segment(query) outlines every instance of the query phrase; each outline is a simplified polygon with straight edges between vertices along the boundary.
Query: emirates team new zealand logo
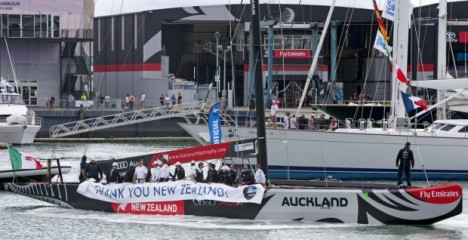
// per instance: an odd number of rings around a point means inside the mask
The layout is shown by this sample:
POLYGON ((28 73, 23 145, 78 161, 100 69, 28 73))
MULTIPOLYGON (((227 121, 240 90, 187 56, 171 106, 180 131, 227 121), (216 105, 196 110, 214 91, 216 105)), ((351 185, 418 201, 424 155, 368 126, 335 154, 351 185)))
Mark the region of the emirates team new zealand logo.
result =
POLYGON ((247 186, 249 187, 245 187, 243 191, 244 197, 248 200, 252 199, 256 194, 257 190, 258 190, 256 186, 247 186))

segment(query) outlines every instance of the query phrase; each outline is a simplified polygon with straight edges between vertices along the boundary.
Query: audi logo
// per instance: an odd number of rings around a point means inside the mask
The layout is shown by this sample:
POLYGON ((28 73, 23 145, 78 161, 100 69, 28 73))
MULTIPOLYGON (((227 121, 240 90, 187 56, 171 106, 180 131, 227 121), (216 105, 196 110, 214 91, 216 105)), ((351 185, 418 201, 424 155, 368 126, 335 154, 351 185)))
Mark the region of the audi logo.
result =
POLYGON ((198 200, 194 199, 193 202, 194 205, 197 206, 206 206, 210 207, 212 206, 216 206, 217 201, 213 200, 198 200))
POLYGON ((120 161, 122 162, 116 162, 117 164, 117 169, 125 169, 129 167, 130 166, 135 165, 137 164, 132 163, 134 164, 124 161, 120 161))

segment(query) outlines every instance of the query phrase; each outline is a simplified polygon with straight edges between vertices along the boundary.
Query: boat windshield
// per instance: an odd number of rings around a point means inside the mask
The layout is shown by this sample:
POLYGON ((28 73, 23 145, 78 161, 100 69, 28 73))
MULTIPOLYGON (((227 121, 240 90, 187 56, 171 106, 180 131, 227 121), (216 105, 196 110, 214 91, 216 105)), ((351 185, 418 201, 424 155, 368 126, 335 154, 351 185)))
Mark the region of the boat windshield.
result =
POLYGON ((6 94, 2 94, 0 97, 0 104, 11 104, 24 105, 24 102, 21 96, 19 95, 6 94))

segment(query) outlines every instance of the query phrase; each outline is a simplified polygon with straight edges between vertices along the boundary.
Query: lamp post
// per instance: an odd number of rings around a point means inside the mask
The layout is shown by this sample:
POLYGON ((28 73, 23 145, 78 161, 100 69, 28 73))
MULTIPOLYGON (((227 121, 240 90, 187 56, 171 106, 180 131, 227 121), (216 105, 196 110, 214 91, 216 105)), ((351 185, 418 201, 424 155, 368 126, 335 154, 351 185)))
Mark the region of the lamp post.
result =
POLYGON ((216 39, 216 64, 215 79, 217 90, 217 97, 219 97, 220 88, 219 83, 220 83, 219 76, 219 63, 218 58, 219 52, 218 40, 219 42, 220 33, 215 31, 214 36, 216 39))

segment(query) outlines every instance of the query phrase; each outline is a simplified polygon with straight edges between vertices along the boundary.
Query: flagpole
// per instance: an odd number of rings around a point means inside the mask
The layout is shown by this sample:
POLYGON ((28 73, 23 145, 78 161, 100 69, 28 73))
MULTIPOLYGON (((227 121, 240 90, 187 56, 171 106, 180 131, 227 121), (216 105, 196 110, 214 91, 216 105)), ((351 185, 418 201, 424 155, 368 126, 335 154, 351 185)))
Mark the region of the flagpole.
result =
MULTIPOLYGON (((13 175, 12 183, 13 181, 14 183, 17 179, 16 172, 12 161, 11 160, 11 154, 10 157, 10 161, 12 168, 14 177, 13 175)), ((10 153, 10 148, 14 151, 15 151, 17 150, 12 147, 8 146, 8 150, 10 153)))

